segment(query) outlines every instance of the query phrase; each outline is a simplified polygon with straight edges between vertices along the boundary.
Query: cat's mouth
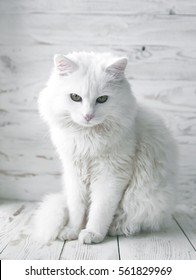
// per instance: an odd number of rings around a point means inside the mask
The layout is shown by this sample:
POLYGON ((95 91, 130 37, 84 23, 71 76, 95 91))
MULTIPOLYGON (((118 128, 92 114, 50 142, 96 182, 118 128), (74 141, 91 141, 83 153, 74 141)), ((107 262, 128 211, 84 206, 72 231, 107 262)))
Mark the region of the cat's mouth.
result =
POLYGON ((84 121, 81 125, 85 127, 91 127, 101 124, 93 121, 84 121))
POLYGON ((89 128, 98 126, 103 124, 103 120, 95 119, 93 119, 89 121, 84 120, 78 123, 77 124, 81 126, 89 128))

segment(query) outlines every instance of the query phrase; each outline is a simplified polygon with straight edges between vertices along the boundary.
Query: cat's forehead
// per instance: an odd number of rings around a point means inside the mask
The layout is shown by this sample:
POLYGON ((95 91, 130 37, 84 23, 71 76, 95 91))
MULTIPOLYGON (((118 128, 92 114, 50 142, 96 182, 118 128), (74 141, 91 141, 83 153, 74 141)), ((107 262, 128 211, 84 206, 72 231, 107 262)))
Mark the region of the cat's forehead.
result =
POLYGON ((85 76, 81 79, 80 84, 80 89, 79 87, 80 94, 83 98, 92 99, 98 96, 99 96, 100 92, 102 89, 102 82, 98 76, 96 76, 96 73, 91 71, 92 72, 88 71, 85 76))
POLYGON ((80 53, 72 53, 67 56, 76 63, 78 67, 80 74, 82 74, 84 78, 88 79, 92 82, 95 81, 95 82, 100 79, 103 78, 104 71, 106 67, 106 65, 108 65, 112 58, 112 55, 108 53, 102 53, 104 54, 89 52, 91 53, 82 52, 78 52, 80 53))
POLYGON ((92 65, 84 65, 87 67, 81 67, 77 74, 76 72, 77 78, 77 80, 72 80, 72 85, 77 91, 79 95, 84 98, 94 98, 100 95, 100 91, 101 93, 107 84, 106 79, 106 75, 102 70, 98 69, 92 65))

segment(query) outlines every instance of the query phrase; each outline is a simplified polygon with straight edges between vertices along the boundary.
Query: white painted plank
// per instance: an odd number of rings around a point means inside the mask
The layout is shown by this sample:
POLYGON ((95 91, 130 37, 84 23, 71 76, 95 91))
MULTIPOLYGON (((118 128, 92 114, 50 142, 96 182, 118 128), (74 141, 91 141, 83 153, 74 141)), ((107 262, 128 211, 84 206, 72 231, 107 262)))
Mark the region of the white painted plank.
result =
POLYGON ((1 215, 1 220, 5 219, 3 220, 5 221, 0 224, 0 252, 2 252, 12 238, 15 238, 19 233, 20 232, 16 232, 16 228, 21 229, 28 220, 30 215, 31 215, 30 210, 31 209, 27 208, 26 203, 20 202, 5 202, 4 204, 0 205, 1 215), (5 213, 5 208, 6 210, 9 209, 5 213), (23 219, 20 218, 22 215, 23 219))
POLYGON ((87 14, 91 13, 107 13, 116 13, 114 14, 125 13, 134 14, 138 13, 163 14, 168 13, 175 14, 196 14, 196 4, 194 0, 190 0, 186 1, 182 0, 166 0, 162 1, 140 0, 124 0, 120 1, 116 0, 81 0, 83 1, 58 0, 58 2, 54 2, 53 0, 32 1, 18 0, 17 3, 14 1, 0 1, 0 11, 4 13, 23 13, 28 12, 51 13, 83 13, 87 14))
POLYGON ((104 45, 110 46, 118 41, 121 46, 131 44, 144 44, 153 45, 157 44, 167 46, 185 46, 190 47, 195 45, 196 30, 195 29, 196 17, 183 16, 149 15, 141 14, 134 16, 130 15, 124 16, 106 15, 93 15, 89 14, 88 16, 64 14, 37 14, 13 14, 10 18, 9 14, 2 14, 0 18, 1 34, 1 46, 13 45, 19 47, 22 45, 31 45, 40 44, 40 47, 57 44, 62 46, 66 46, 68 42, 72 44, 72 47, 81 43, 86 46, 97 43, 104 45))
MULTIPOLYGON (((7 199, 19 199, 29 201, 37 201, 41 200, 43 196, 49 193, 54 193, 61 190, 62 185, 61 178, 57 178, 54 176, 46 174, 44 175, 37 175, 33 177, 29 178, 27 177, 23 178, 21 177, 15 180, 12 176, 6 176, 8 177, 1 176, 1 178, 0 183, 1 183, 0 187, 1 197, 7 199)), ((28 171, 28 165, 27 167, 27 173, 28 171)))
POLYGON ((175 222, 173 222, 172 226, 168 229, 164 231, 153 233, 145 234, 145 233, 132 237, 127 238, 123 237, 119 238, 120 249, 120 253, 121 259, 126 260, 145 260, 152 259, 173 260, 171 259, 178 260, 183 260, 196 259, 196 253, 191 245, 175 222))
POLYGON ((0 259, 5 260, 54 260, 58 260, 60 257, 63 245, 63 242, 58 240, 50 243, 51 244, 45 245, 43 246, 37 243, 30 238, 29 235, 22 234, 17 238, 19 239, 14 239, 10 241, 6 247, 0 255, 0 259))
POLYGON ((196 207, 191 207, 191 205, 190 204, 186 211, 191 213, 180 213, 175 215, 175 218, 178 224, 183 231, 184 233, 191 243, 195 250, 196 252, 196 207))
MULTIPOLYGON (((16 210, 11 218, 15 220, 10 220, 10 224, 8 221, 4 226, 0 226, 0 240, 2 245, 3 245, 1 250, 0 259, 7 259, 5 260, 12 259, 14 260, 19 259, 33 259, 37 260, 42 259, 59 259, 62 249, 64 243, 60 241, 54 241, 47 245, 41 245, 33 240, 31 236, 32 224, 32 217, 37 206, 33 203, 20 203, 21 207, 16 210), (13 218, 17 216, 17 218, 13 218)), ((9 210, 10 204, 8 202, 7 207, 9 210)), ((0 205, 0 210, 2 208, 0 205)))
MULTIPOLYGON (((8 201, 1 199, 0 200, 0 229, 3 230, 10 222, 11 224, 13 220, 15 220, 18 215, 19 212, 24 210, 24 204, 23 204, 20 202, 8 201)), ((3 247, 6 246, 6 243, 0 242, 0 252, 1 252, 3 247)))
POLYGON ((61 258, 63 260, 82 260, 80 259, 87 260, 114 260, 119 259, 118 249, 117 238, 107 237, 106 238, 102 243, 98 244, 85 245, 81 244, 76 240, 77 241, 72 241, 66 242, 62 253, 61 258))

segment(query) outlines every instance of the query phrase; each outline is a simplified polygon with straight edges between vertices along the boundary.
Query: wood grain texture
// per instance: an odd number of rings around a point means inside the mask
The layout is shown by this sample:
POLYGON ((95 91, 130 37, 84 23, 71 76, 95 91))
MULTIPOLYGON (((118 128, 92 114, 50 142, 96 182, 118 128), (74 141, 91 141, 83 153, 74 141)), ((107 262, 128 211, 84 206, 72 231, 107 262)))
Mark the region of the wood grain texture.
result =
POLYGON ((19 239, 14 239, 9 242, 9 243, 0 255, 0 259, 5 260, 44 260, 57 260, 60 258, 61 250, 62 252, 63 242, 61 241, 55 241, 48 245, 41 245, 32 240, 28 235, 22 234, 17 238, 19 239))
POLYGON ((196 259, 196 253, 195 251, 187 239, 185 239, 184 235, 179 228, 177 224, 174 221, 168 230, 163 231, 155 233, 147 234, 144 233, 136 236, 127 238, 123 237, 119 237, 120 247, 120 253, 121 259, 125 260, 134 259, 141 260, 139 259, 146 260, 155 259, 170 260, 174 259, 183 260, 196 259))
POLYGON ((106 237, 106 238, 103 243, 90 245, 83 245, 78 242, 79 241, 74 241, 66 242, 62 253, 61 258, 63 260, 83 260, 81 259, 90 260, 103 260, 101 259, 108 260, 114 260, 119 259, 119 254, 118 249, 117 238, 106 237))
POLYGON ((55 241, 43 246, 35 241, 32 236, 33 226, 32 218, 36 207, 35 203, 19 202, 12 202, 4 201, 0 206, 1 218, 5 220, 4 225, 1 222, 0 229, 0 259, 13 259, 11 260, 20 259, 30 259, 34 260, 45 259, 59 259, 63 246, 63 242, 59 241, 55 241))
MULTIPOLYGON (((29 219, 30 215, 32 215, 32 211, 30 213, 30 209, 25 206, 25 203, 21 203, 17 202, 15 203, 2 203, 1 206, 1 212, 2 218, 5 222, 1 223, 0 240, 0 252, 2 252, 7 246, 10 241, 18 235, 20 234, 19 230, 24 227, 25 223, 27 223, 29 219), (22 215, 23 219, 19 219, 22 215), (15 229, 19 229, 18 231, 15 229)), ((32 205, 31 208, 32 209, 32 205)))
POLYGON ((40 1, 38 0, 34 1, 18 0, 17 3, 14 1, 1 1, 0 6, 0 11, 3 13, 47 13, 56 13, 54 12, 63 13, 69 13, 96 14, 106 14, 110 13, 119 14, 135 14, 139 13, 158 14, 181 14, 196 15, 196 4, 194 0, 190 0, 186 1, 182 0, 163 0, 165 1, 155 0, 123 0, 119 2, 118 0, 84 0, 80 1, 76 0, 71 1, 67 0, 59 0, 55 2, 55 4, 53 0, 44 0, 40 1))
POLYGON ((172 46, 195 46, 195 37, 196 31, 194 27, 195 25, 196 17, 192 17, 184 15, 180 16, 172 15, 157 15, 149 14, 127 15, 89 15, 53 14, 44 13, 40 14, 27 14, 23 13, 19 14, 4 14, 0 17, 1 35, 1 46, 13 45, 17 47, 24 45, 40 45, 40 47, 57 44, 58 45, 65 46, 69 45, 73 50, 79 41, 84 48, 90 44, 94 44, 104 45, 108 48, 115 43, 121 46, 132 44, 142 44, 172 46))

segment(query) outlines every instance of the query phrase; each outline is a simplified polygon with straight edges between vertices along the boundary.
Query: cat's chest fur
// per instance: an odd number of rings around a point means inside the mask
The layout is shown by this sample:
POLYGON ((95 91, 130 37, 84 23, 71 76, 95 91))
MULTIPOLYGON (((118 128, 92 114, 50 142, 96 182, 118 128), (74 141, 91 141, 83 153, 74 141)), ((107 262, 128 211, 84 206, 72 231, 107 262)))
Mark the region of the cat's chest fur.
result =
POLYGON ((92 181, 96 180, 97 174, 99 173, 103 173, 106 166, 114 171, 124 173, 124 177, 128 173, 130 177, 130 170, 134 153, 134 140, 126 134, 117 133, 117 131, 113 131, 112 126, 109 131, 100 127, 95 128, 97 129, 93 128, 88 130, 84 130, 76 133, 72 133, 66 129, 62 129, 58 131, 53 132, 53 141, 56 146, 60 156, 65 168, 69 165, 72 165, 76 171, 81 181, 85 183, 85 185, 90 185, 92 181))

